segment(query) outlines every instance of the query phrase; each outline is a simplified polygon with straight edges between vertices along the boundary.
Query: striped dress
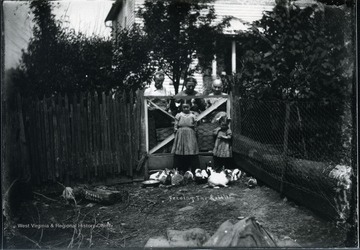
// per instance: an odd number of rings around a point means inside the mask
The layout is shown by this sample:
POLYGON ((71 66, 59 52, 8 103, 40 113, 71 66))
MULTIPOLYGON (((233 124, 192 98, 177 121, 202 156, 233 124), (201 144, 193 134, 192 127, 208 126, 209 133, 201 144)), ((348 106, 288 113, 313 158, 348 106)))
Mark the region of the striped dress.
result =
POLYGON ((217 157, 228 158, 228 157, 232 157, 232 147, 231 145, 232 133, 230 129, 222 130, 219 128, 218 128, 214 130, 214 135, 216 139, 215 141, 215 145, 213 151, 213 155, 217 157))
POLYGON ((171 153, 178 155, 197 155, 199 152, 195 129, 196 125, 196 119, 195 115, 191 113, 187 114, 181 112, 176 115, 175 120, 175 125, 174 127, 177 131, 175 137, 174 142, 171 153))

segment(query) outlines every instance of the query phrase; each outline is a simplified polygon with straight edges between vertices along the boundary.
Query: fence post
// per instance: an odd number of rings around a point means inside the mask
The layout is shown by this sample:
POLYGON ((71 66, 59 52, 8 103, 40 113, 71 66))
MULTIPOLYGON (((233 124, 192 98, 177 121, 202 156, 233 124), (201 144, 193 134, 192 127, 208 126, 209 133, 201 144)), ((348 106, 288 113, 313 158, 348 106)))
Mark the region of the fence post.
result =
MULTIPOLYGON (((144 115, 145 133, 145 144, 146 156, 149 152, 149 135, 148 126, 149 128, 148 121, 148 116, 147 99, 145 98, 143 99, 144 101, 143 105, 144 109, 144 115)), ((148 160, 145 161, 144 170, 144 178, 145 180, 148 179, 148 160)))
POLYGON ((286 172, 288 157, 287 159, 288 145, 288 140, 289 128, 290 110, 290 103, 288 102, 286 102, 286 109, 285 118, 284 133, 283 150, 283 154, 282 156, 284 164, 283 165, 281 176, 280 190, 280 194, 283 195, 284 185, 284 181, 286 172))
POLYGON ((297 104, 296 106, 298 119, 300 131, 302 136, 303 152, 306 159, 308 159, 308 155, 307 153, 306 146, 305 137, 303 131, 304 133, 303 128, 302 121, 300 113, 299 107, 297 104))

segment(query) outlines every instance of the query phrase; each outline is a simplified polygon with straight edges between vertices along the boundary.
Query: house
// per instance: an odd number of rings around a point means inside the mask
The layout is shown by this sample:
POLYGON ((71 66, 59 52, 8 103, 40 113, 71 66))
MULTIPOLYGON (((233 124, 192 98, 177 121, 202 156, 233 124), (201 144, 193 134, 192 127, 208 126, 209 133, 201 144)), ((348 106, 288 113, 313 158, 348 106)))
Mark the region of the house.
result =
MULTIPOLYGON (((213 60, 211 72, 203 74, 197 74, 194 75, 198 82, 197 90, 203 91, 203 79, 208 79, 224 72, 228 75, 237 72, 239 69, 239 63, 240 59, 237 52, 241 47, 237 44, 233 38, 236 33, 249 28, 249 24, 261 18, 264 11, 271 11, 275 5, 276 0, 216 0, 211 4, 213 4, 217 17, 215 21, 219 22, 225 17, 233 17, 230 23, 230 26, 224 30, 224 35, 226 39, 226 46, 223 53, 213 60)), ((116 0, 108 14, 105 20, 106 25, 111 26, 115 35, 120 29, 133 27, 134 23, 141 24, 142 22, 141 18, 137 17, 136 13, 143 4, 145 0, 116 0)), ((314 0, 300 0, 296 1, 296 5, 304 6, 309 4, 316 3, 314 0)), ((170 79, 165 79, 164 86, 171 85, 170 79)), ((173 89, 172 87, 167 89, 173 89)))

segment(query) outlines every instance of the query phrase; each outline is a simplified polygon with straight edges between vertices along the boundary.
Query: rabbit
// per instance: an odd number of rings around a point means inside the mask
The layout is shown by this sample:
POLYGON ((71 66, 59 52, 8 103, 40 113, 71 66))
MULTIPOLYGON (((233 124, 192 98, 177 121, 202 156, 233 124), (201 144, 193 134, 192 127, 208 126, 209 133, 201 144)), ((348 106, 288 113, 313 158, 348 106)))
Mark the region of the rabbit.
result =
POLYGON ((201 172, 201 168, 200 170, 199 168, 195 170, 195 177, 201 178, 202 177, 201 172))
POLYGON ((215 173, 215 171, 211 166, 207 166, 206 168, 206 172, 209 177, 214 171, 215 173))
POLYGON ((254 188, 257 184, 257 180, 254 178, 252 177, 248 180, 247 185, 249 188, 254 188))
POLYGON ((179 185, 183 183, 184 179, 184 177, 180 174, 179 173, 177 169, 173 172, 175 173, 171 176, 171 185, 179 185))
POLYGON ((159 171, 157 172, 156 172, 150 175, 149 178, 151 180, 159 180, 159 179, 161 175, 164 171, 159 171))
POLYGON ((203 179, 207 179, 209 176, 208 172, 206 170, 202 170, 201 173, 203 179))
POLYGON ((159 175, 158 179, 157 180, 161 182, 163 185, 167 176, 165 172, 166 171, 162 171, 159 175))
POLYGON ((192 172, 190 171, 186 171, 188 172, 185 172, 184 176, 184 180, 186 183, 190 182, 194 180, 194 176, 192 172))
POLYGON ((231 181, 236 181, 240 179, 242 172, 238 169, 234 169, 232 172, 231 177, 231 181))
POLYGON ((195 171, 195 182, 198 184, 205 184, 207 181, 208 176, 206 171, 205 170, 197 169, 195 171))
POLYGON ((224 169, 224 171, 226 174, 227 175, 233 176, 232 175, 232 173, 233 171, 229 169, 224 169))
POLYGON ((231 176, 227 175, 224 170, 219 173, 214 172, 209 176, 208 180, 208 184, 210 187, 214 187, 219 186, 228 187, 227 184, 229 183, 231 176))

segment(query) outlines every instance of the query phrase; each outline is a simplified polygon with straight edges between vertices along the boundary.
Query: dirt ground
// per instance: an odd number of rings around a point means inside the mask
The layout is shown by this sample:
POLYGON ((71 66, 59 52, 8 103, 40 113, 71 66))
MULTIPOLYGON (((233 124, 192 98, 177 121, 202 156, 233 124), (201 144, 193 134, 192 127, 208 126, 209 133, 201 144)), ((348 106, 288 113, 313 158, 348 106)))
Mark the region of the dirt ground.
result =
POLYGON ((325 220, 306 208, 284 199, 275 191, 265 186, 257 186, 251 189, 247 187, 243 178, 227 188, 214 189, 210 188, 203 188, 204 185, 190 184, 183 186, 168 188, 163 187, 151 188, 142 188, 141 183, 125 184, 109 187, 130 194, 121 202, 109 206, 93 203, 83 200, 78 202, 78 208, 71 204, 67 204, 58 196, 62 193, 41 195, 35 194, 33 200, 22 204, 20 213, 17 217, 14 225, 5 231, 7 248, 84 248, 93 247, 100 248, 143 247, 150 237, 165 236, 167 229, 181 230, 198 227, 203 229, 212 235, 223 222, 229 219, 236 220, 240 217, 254 216, 265 228, 278 238, 290 237, 303 247, 344 247, 345 235, 345 230, 336 227, 335 222, 325 220))

